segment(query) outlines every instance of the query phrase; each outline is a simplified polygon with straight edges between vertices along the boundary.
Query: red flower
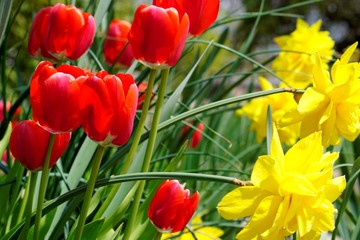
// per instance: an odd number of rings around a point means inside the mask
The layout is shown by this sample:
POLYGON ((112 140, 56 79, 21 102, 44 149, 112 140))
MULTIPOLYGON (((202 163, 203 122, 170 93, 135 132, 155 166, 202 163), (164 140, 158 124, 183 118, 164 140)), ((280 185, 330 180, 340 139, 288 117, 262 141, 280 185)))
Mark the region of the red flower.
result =
POLYGON ((62 59, 65 57, 74 60, 79 58, 91 45, 94 39, 95 31, 95 19, 88 13, 83 12, 79 9, 71 5, 66 5, 59 3, 54 6, 44 8, 38 12, 34 19, 30 32, 29 39, 28 48, 30 55, 40 55, 46 58, 57 59, 62 59))
MULTIPOLYGON (((50 136, 50 132, 47 131, 31 120, 26 120, 20 122, 13 128, 10 139, 10 148, 11 152, 16 159, 26 168, 33 171, 40 170, 42 169, 44 162, 48 144, 50 136)), ((71 137, 71 133, 64 133, 62 134, 56 134, 49 165, 50 168, 55 164, 66 148, 69 142, 71 137)))
POLYGON ((153 4, 160 7, 167 8, 173 7, 177 9, 180 17, 185 13, 189 16, 190 24, 189 33, 195 36, 199 35, 205 31, 216 19, 219 11, 219 0, 153 0, 153 4))
POLYGON ((82 126, 89 137, 103 146, 110 144, 120 146, 126 143, 131 135, 138 101, 138 89, 134 81, 134 78, 129 74, 121 74, 111 75, 104 71, 100 71, 94 76, 88 78, 83 84, 80 99, 81 97, 81 106, 83 113, 83 119, 82 126))
POLYGON ((191 218, 195 211, 200 197, 198 192, 195 192, 192 197, 189 196, 191 192, 187 189, 176 180, 166 180, 158 189, 156 193, 150 204, 148 211, 148 216, 151 221, 159 231, 178 232, 182 230, 186 225, 191 218))
POLYGON ((135 58, 146 65, 153 68, 167 68, 175 65, 180 57, 188 34, 189 24, 188 16, 185 13, 180 21, 177 10, 173 8, 166 9, 155 6, 147 6, 143 4, 137 8, 133 22, 128 36, 135 58))
MULTIPOLYGON (((190 147, 194 149, 195 148, 200 144, 202 138, 202 134, 204 127, 204 126, 202 122, 200 122, 197 127, 192 136, 190 140, 190 147)), ((189 126, 185 125, 183 129, 182 136, 184 136, 189 130, 189 126)))
POLYGON ((130 67, 134 58, 132 50, 130 45, 126 45, 128 41, 128 35, 131 25, 129 22, 122 20, 112 20, 109 27, 104 43, 103 50, 105 59, 108 64, 113 64, 117 58, 117 63, 130 67), (121 54, 119 58, 119 54, 121 54))
POLYGON ((82 83, 88 76, 86 72, 79 68, 65 64, 55 68, 53 66, 50 62, 42 61, 37 67, 32 77, 30 88, 30 100, 33 111, 33 117, 36 122, 51 132, 65 132, 74 130, 79 127, 81 123, 80 106, 80 87, 82 83))

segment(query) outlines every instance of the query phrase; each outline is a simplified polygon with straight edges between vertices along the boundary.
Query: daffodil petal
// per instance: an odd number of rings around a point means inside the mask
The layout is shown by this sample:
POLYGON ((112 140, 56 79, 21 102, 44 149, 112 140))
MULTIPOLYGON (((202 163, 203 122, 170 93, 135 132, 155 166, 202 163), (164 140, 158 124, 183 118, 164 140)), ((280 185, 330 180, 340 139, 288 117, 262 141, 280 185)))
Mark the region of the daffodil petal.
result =
POLYGON ((319 161, 322 155, 323 149, 321 143, 321 132, 316 132, 302 139, 293 146, 293 147, 289 149, 285 155, 285 170, 294 173, 305 174, 309 172, 309 167, 313 163, 319 161))
POLYGON ((238 187, 223 197, 217 206, 217 209, 220 215, 226 219, 234 219, 241 218, 252 215, 255 211, 262 199, 268 196, 270 193, 264 191, 260 188, 255 186, 246 186, 242 187, 238 187))
POLYGON ((282 200, 282 197, 276 196, 268 196, 262 200, 252 217, 250 221, 246 227, 241 231, 237 234, 236 239, 251 239, 259 235, 260 235, 272 226, 279 206, 282 200))
POLYGON ((251 178, 252 183, 256 186, 258 186, 274 194, 279 194, 279 188, 280 180, 282 176, 282 172, 283 172, 279 164, 279 160, 272 158, 274 157, 268 156, 260 156, 257 160, 254 166, 251 178))
POLYGON ((326 197, 330 202, 334 202, 341 194, 344 190, 346 186, 346 180, 345 176, 341 176, 339 177, 333 178, 330 183, 326 185, 324 189, 324 193, 326 197))

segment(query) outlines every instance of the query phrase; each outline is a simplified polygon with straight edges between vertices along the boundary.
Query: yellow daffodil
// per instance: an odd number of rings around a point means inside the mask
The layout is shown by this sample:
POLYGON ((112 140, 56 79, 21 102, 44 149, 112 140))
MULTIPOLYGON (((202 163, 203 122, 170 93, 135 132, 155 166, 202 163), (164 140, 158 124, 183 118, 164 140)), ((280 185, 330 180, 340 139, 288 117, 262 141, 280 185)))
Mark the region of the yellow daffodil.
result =
POLYGON ((296 232, 298 239, 319 239, 321 232, 333 231, 334 227, 334 214, 336 210, 332 204, 339 196, 345 188, 346 184, 344 176, 333 178, 333 163, 338 157, 338 153, 323 153, 323 148, 321 144, 321 132, 316 132, 298 142, 284 154, 281 145, 276 127, 273 132, 270 155, 260 156, 256 162, 251 176, 252 186, 239 187, 224 196, 217 207, 220 215, 227 219, 237 219, 251 216, 249 223, 236 235, 237 239, 268 239, 273 240, 282 239, 296 232))
POLYGON ((300 99, 299 103, 296 110, 290 112, 282 119, 280 124, 283 126, 297 122, 301 122, 300 136, 304 137, 316 131, 322 130, 322 136, 323 146, 336 145, 340 143, 340 137, 342 136, 350 141, 354 141, 360 132, 360 63, 354 62, 349 64, 349 61, 356 48, 357 42, 347 49, 340 59, 333 64, 331 71, 331 78, 329 72, 324 69, 318 54, 316 56, 313 71, 313 86, 308 88, 300 99))
POLYGON ((304 89, 310 85, 312 81, 312 65, 311 56, 314 52, 318 52, 322 58, 321 61, 325 66, 332 57, 333 53, 334 42, 330 36, 328 31, 320 31, 322 21, 320 20, 310 26, 306 22, 301 19, 297 19, 296 30, 289 35, 280 36, 274 39, 275 42, 279 47, 281 51, 274 61, 272 67, 275 72, 284 82, 289 87, 304 89))
POLYGON ((220 236, 222 236, 224 232, 220 229, 216 227, 208 226, 204 226, 203 224, 200 216, 195 216, 192 221, 191 220, 190 226, 192 229, 193 233, 192 233, 187 229, 185 229, 179 236, 179 233, 163 233, 161 239, 163 240, 168 239, 187 240, 191 240, 195 239, 193 235, 194 234, 198 240, 221 240, 220 236))
MULTIPOLYGON (((280 93, 254 99, 240 109, 236 111, 236 114, 240 116, 245 114, 252 122, 250 126, 250 130, 256 131, 256 136, 257 142, 261 143, 266 136, 266 123, 268 106, 271 106, 272 114, 272 120, 276 123, 278 123, 285 113, 286 113, 292 109, 296 108, 297 104, 293 97, 293 94, 289 93, 280 93)), ((279 135, 282 143, 289 145, 293 145, 299 137, 300 128, 300 124, 294 124, 284 127, 278 128, 279 135)), ((274 88, 271 83, 263 77, 259 77, 260 84, 261 90, 270 90, 274 88)))

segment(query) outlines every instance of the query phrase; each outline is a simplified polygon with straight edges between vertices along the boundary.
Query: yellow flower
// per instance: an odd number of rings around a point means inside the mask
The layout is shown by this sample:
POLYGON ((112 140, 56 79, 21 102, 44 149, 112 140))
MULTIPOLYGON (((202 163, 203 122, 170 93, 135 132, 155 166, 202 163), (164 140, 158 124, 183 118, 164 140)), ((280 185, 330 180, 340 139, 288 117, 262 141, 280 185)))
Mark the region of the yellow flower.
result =
POLYGON ((339 60, 334 63, 331 70, 331 78, 329 72, 323 69, 319 55, 316 55, 315 64, 313 70, 313 87, 307 88, 300 100, 296 110, 289 112, 282 120, 280 125, 284 126, 297 122, 301 122, 300 136, 304 137, 316 131, 322 130, 322 136, 323 146, 336 145, 340 143, 340 137, 342 136, 353 142, 360 132, 360 76, 360 63, 355 62, 348 63, 356 48, 357 42, 348 48, 339 60))
MULTIPOLYGON (((220 236, 222 236, 224 232, 220 229, 215 227, 208 226, 204 226, 203 224, 200 216, 195 216, 192 221, 191 220, 190 226, 197 239, 202 240, 221 240, 220 236)), ((187 229, 185 229, 181 234, 177 233, 163 233, 161 239, 168 239, 187 240, 191 240, 195 239, 192 233, 187 229)))
POLYGON ((285 86, 304 89, 311 84, 312 80, 311 74, 313 65, 311 60, 311 56, 314 52, 318 52, 322 58, 321 61, 325 66, 332 57, 333 53, 334 42, 330 36, 328 31, 320 31, 321 23, 321 19, 311 26, 301 19, 297 19, 296 30, 289 35, 286 35, 275 38, 274 40, 279 47, 281 51, 278 57, 273 62, 272 68, 275 72, 287 85, 285 86))
POLYGON ((224 196, 217 207, 220 215, 227 219, 237 219, 251 216, 249 223, 237 234, 237 239, 282 239, 297 232, 298 239, 314 239, 319 238, 321 232, 332 231, 334 227, 334 214, 336 210, 332 204, 346 187, 345 176, 333 178, 333 163, 338 157, 338 153, 323 153, 321 142, 321 132, 316 132, 298 142, 284 155, 276 129, 274 127, 273 132, 270 155, 260 156, 255 164, 251 177, 252 186, 239 187, 224 196))
MULTIPOLYGON (((297 104, 293 97, 293 93, 279 93, 263 97, 254 99, 240 109, 236 111, 237 116, 246 115, 252 122, 250 126, 250 130, 256 131, 256 138, 258 143, 262 142, 266 136, 266 123, 268 106, 271 105, 272 115, 272 120, 277 124, 285 114, 292 109, 296 108, 297 104)), ((295 124, 284 127, 278 127, 278 131, 280 136, 281 142, 289 146, 295 143, 299 136, 300 128, 300 124, 295 124)), ((272 84, 263 77, 259 77, 260 86, 262 90, 269 90, 273 89, 272 84)))

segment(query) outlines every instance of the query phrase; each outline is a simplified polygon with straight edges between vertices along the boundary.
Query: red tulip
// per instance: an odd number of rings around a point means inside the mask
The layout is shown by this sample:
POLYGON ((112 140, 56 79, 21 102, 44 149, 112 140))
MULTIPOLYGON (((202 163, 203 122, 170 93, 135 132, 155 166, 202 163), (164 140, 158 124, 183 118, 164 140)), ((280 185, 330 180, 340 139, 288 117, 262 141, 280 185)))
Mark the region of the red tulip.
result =
POLYGON ((104 43, 103 50, 105 59, 108 64, 113 64, 117 59, 117 63, 130 67, 134 58, 132 50, 130 45, 127 45, 128 41, 128 35, 131 25, 129 22, 122 20, 112 20, 109 27, 104 43))
POLYGON ((61 65, 56 68, 49 62, 43 61, 37 67, 32 77, 30 88, 30 100, 33 111, 33 117, 36 122, 51 132, 65 132, 74 130, 79 127, 81 123, 80 104, 80 87, 82 83, 88 76, 84 70, 70 65, 61 65))
POLYGON ((198 192, 195 192, 192 197, 189 196, 191 192, 187 189, 176 180, 167 180, 159 187, 155 195, 150 204, 148 211, 148 216, 151 221, 159 231, 168 232, 178 232, 182 230, 190 220, 196 209, 200 197, 198 192))
POLYGON ((83 12, 79 9, 71 5, 66 5, 59 3, 51 7, 46 7, 39 11, 35 17, 30 31, 28 47, 29 53, 32 55, 40 55, 46 58, 57 59, 61 59, 66 58, 74 60, 79 58, 91 45, 94 39, 95 31, 95 19, 88 13, 83 12))
POLYGON ((134 81, 134 78, 129 74, 121 74, 111 75, 104 71, 100 71, 94 76, 88 78, 83 84, 80 99, 81 97, 81 106, 83 113, 83 121, 82 126, 89 137, 93 140, 104 146, 111 144, 119 146, 124 145, 128 140, 132 132, 138 100, 138 89, 134 81))
MULTIPOLYGON (((202 132, 204 128, 204 126, 202 122, 200 122, 197 127, 192 136, 190 140, 190 147, 194 149, 200 144, 202 137, 202 132)), ((185 125, 183 129, 182 135, 185 135, 189 130, 189 126, 185 125)))
POLYGON ((177 10, 173 8, 166 9, 155 6, 147 6, 144 3, 137 8, 133 22, 128 36, 130 44, 133 50, 134 56, 139 61, 152 68, 168 68, 176 64, 181 55, 188 34, 189 22, 187 14, 182 15, 184 16, 180 20, 177 10))
MULTIPOLYGON (((10 148, 11 152, 16 159, 26 168, 33 171, 42 170, 50 137, 50 133, 31 120, 26 120, 20 122, 16 124, 12 131, 10 139, 10 148)), ((56 134, 49 165, 50 169, 53 166, 65 150, 69 142, 71 137, 71 133, 64 133, 62 134, 56 134)))
POLYGON ((219 0, 153 0, 153 4, 160 7, 167 8, 173 7, 177 9, 180 17, 185 13, 188 15, 190 23, 189 33, 195 36, 199 35, 205 31, 216 19, 219 11, 219 0))

